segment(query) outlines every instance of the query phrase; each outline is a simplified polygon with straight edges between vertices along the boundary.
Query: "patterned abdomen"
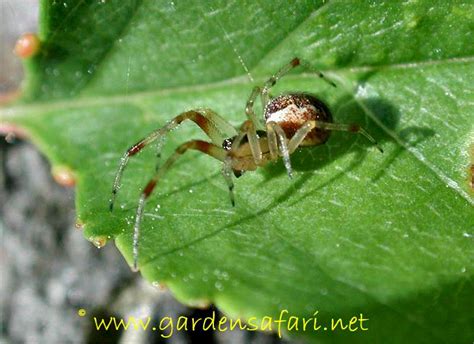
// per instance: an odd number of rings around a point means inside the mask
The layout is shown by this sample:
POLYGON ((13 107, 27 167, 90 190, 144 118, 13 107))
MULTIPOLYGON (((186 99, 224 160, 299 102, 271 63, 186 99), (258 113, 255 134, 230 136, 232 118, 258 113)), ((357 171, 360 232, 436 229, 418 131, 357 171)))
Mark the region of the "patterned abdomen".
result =
MULTIPOLYGON (((285 132, 289 140, 301 126, 309 120, 313 120, 332 123, 332 116, 327 106, 322 102, 310 94, 302 93, 296 94, 284 94, 272 99, 265 107, 264 114, 266 122, 272 121, 278 123, 285 132)), ((303 146, 323 144, 329 138, 330 132, 326 130, 315 128, 308 134, 302 143, 303 146)))

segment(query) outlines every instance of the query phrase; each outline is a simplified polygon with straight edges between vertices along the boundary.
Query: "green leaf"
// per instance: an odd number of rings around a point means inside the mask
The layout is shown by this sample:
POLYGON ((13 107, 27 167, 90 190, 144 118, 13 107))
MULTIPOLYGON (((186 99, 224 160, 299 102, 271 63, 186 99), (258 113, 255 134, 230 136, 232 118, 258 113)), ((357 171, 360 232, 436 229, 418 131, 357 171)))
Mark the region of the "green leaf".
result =
MULTIPOLYGON (((108 213, 111 186, 120 156, 131 144, 183 111, 199 107, 212 108, 236 126, 245 119, 244 107, 253 85, 258 85, 295 56, 302 57, 337 83, 336 90, 320 80, 313 72, 299 68, 276 84, 274 93, 297 90, 315 93, 329 105, 337 122, 362 124, 384 146, 383 156, 362 138, 349 133, 334 132, 326 145, 302 149, 291 156, 296 176, 290 181, 280 161, 236 180, 236 207, 231 207, 218 162, 197 153, 187 153, 161 181, 146 207, 140 242, 140 267, 145 279, 166 284, 183 303, 210 301, 232 316, 251 317, 278 316, 282 308, 299 317, 311 317, 317 310, 318 324, 329 329, 298 331, 312 341, 351 342, 472 342, 474 199, 469 185, 473 128, 474 45, 472 40, 474 8, 472 1, 364 2, 336 1, 325 4, 321 1, 255 1, 245 5, 238 2, 80 1, 42 2, 40 37, 44 45, 39 55, 26 63, 28 74, 21 103, 0 110, 1 122, 22 126, 57 168, 69 168, 77 178, 77 215, 86 237, 96 241, 112 237, 129 262, 131 258, 132 229, 139 193, 154 172, 157 148, 151 147, 132 159, 125 173, 116 211, 108 213), (368 331, 330 330, 330 318, 343 318, 345 323, 362 312, 368 331)), ((168 135, 162 156, 167 157, 181 141, 206 137, 189 122, 168 135)))

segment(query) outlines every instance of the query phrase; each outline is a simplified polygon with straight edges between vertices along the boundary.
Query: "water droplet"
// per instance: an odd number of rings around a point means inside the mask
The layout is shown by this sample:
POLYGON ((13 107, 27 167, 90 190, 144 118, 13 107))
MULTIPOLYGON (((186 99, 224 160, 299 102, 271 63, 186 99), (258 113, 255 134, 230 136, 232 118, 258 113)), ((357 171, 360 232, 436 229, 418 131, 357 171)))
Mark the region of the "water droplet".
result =
POLYGON ((59 166, 54 166, 52 169, 52 174, 55 181, 59 184, 63 186, 70 187, 74 186, 76 182, 76 178, 75 174, 72 170, 72 169, 67 166, 61 165, 57 165, 59 166))
POLYGON ((89 237, 88 240, 95 246, 100 249, 101 248, 105 246, 107 242, 107 238, 103 236, 100 236, 96 237, 89 237))
POLYGON ((77 219, 75 224, 75 228, 79 230, 83 230, 84 226, 84 225, 81 220, 77 219))
POLYGON ((216 283, 215 281, 215 285, 214 283, 216 289, 220 291, 222 291, 224 288, 221 282, 217 281, 216 283))
POLYGON ((17 56, 21 58, 28 58, 34 56, 40 49, 40 43, 39 39, 37 35, 33 33, 25 33, 18 39, 15 45, 14 51, 17 56))
POLYGON ((154 287, 162 291, 166 290, 167 288, 166 284, 158 282, 159 281, 156 281, 152 282, 153 287, 154 287))

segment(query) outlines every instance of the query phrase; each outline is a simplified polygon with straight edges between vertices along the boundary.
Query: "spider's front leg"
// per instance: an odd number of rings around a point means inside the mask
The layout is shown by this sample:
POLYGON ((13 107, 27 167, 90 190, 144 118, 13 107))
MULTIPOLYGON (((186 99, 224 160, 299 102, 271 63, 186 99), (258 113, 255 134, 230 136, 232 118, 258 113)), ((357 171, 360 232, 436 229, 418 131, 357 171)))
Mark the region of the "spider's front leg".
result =
POLYGON ((266 124, 267 130, 268 143, 271 159, 276 160, 280 154, 281 155, 288 175, 290 179, 294 176, 293 175, 290 157, 291 151, 289 150, 288 141, 285 132, 281 126, 275 122, 271 121, 266 124))
POLYGON ((232 176, 234 172, 232 164, 237 152, 241 149, 242 141, 246 138, 248 142, 255 165, 258 167, 262 160, 262 152, 254 123, 252 120, 247 120, 241 126, 238 134, 232 138, 232 143, 230 147, 222 168, 222 174, 228 186, 230 199, 232 206, 235 206, 235 199, 233 191, 234 187, 232 176))
POLYGON ((213 111, 207 109, 205 110, 193 110, 182 113, 170 121, 164 126, 152 132, 147 136, 130 147, 124 154, 120 160, 119 166, 113 183, 112 194, 109 205, 110 211, 112 211, 117 193, 120 187, 121 178, 130 158, 140 152, 144 147, 158 139, 162 138, 172 130, 182 123, 183 121, 190 120, 197 124, 211 139, 215 145, 220 145, 224 138, 237 134, 236 133, 235 129, 222 118, 213 111))
POLYGON ((259 86, 255 86, 252 91, 252 92, 247 101, 245 110, 246 114, 249 119, 254 125, 256 129, 263 129, 264 127, 263 122, 262 120, 258 120, 254 110, 254 105, 257 98, 261 93, 262 91, 260 87, 259 86))
POLYGON ((261 95, 262 101, 264 108, 270 100, 270 96, 269 94, 270 90, 278 81, 280 79, 287 74, 294 68, 300 65, 311 71, 315 73, 322 79, 331 86, 336 87, 335 83, 327 78, 322 72, 311 67, 308 62, 295 57, 290 62, 285 65, 276 73, 267 80, 264 84, 261 90, 261 95))
POLYGON ((242 124, 240 128, 239 133, 234 139, 232 144, 231 151, 237 151, 240 147, 242 143, 242 140, 246 137, 248 141, 254 162, 258 166, 262 160, 262 151, 259 142, 259 137, 256 130, 255 124, 251 120, 247 120, 242 124))
POLYGON ((300 65, 300 59, 295 57, 290 62, 285 65, 276 73, 269 78, 264 84, 263 88, 261 89, 261 93, 262 103, 264 107, 267 105, 270 100, 270 98, 269 93, 271 88, 276 84, 278 80, 288 73, 294 68, 300 65))
POLYGON ((172 156, 168 158, 161 168, 157 170, 155 174, 146 185, 143 189, 140 196, 136 212, 133 236, 133 270, 137 272, 138 256, 139 236, 142 218, 146 201, 152 193, 160 179, 171 167, 177 159, 190 149, 199 151, 208 155, 220 161, 225 162, 228 153, 222 148, 209 142, 198 140, 192 140, 181 145, 177 148, 172 156))

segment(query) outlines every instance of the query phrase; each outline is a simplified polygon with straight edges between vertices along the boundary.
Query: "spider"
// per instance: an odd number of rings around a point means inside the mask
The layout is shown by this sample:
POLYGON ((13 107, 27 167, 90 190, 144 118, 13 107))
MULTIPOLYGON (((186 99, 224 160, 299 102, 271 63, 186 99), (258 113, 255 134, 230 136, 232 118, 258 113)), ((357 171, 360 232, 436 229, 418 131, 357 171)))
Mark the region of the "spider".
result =
MULTIPOLYGON (((282 157, 288 175, 291 179, 293 174, 290 160, 290 156, 298 147, 325 144, 333 130, 357 133, 364 136, 383 152, 373 137, 357 124, 348 124, 334 123, 329 108, 312 94, 302 92, 282 94, 276 97, 271 97, 269 92, 279 79, 302 63, 299 58, 294 58, 266 81, 263 85, 254 87, 247 102, 245 111, 248 118, 237 130, 211 109, 199 109, 183 112, 164 125, 130 147, 121 158, 114 182, 110 202, 110 211, 112 211, 123 172, 130 158, 138 153, 146 146, 152 142, 162 138, 184 121, 190 120, 197 124, 212 141, 191 140, 181 144, 149 181, 141 192, 136 211, 133 236, 133 270, 137 272, 139 231, 146 199, 150 196, 158 182, 178 158, 190 149, 202 152, 222 162, 222 174, 227 184, 231 203, 235 206, 233 175, 238 178, 246 171, 252 171, 282 157), (258 120, 254 110, 254 103, 260 95, 263 106, 263 120, 258 120)), ((334 87, 337 86, 320 72, 316 72, 320 77, 334 87)))

